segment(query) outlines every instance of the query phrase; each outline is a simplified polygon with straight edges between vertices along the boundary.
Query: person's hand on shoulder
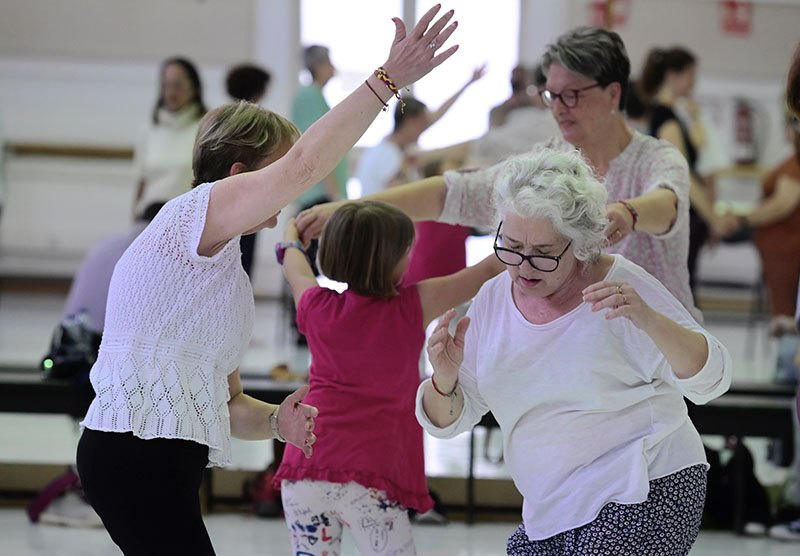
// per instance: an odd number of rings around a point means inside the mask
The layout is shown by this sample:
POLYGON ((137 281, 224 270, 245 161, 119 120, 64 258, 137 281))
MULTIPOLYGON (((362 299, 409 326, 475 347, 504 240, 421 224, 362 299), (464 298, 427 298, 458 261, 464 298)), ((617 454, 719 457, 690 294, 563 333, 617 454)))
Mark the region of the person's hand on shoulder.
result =
POLYGON ((347 202, 347 199, 342 201, 332 202, 315 205, 299 213, 296 219, 296 227, 301 243, 306 246, 314 239, 319 238, 328 219, 335 210, 347 202))

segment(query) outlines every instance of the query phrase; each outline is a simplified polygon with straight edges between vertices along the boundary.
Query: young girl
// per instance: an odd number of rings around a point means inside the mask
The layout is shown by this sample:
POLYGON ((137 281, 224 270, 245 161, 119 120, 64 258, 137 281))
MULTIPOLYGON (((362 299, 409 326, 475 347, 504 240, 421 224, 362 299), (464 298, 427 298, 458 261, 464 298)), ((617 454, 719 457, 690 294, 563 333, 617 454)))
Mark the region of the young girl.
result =
POLYGON ((414 401, 420 381, 418 364, 427 325, 448 309, 473 297, 484 282, 502 270, 494 256, 455 274, 401 286, 415 229, 410 219, 400 209, 375 201, 347 203, 334 212, 324 228, 319 251, 319 267, 325 276, 349 285, 343 294, 319 286, 300 245, 294 220, 290 222, 278 251, 297 306, 298 328, 306 335, 312 356, 307 403, 319 408, 313 459, 306 460, 300 450, 288 445, 275 479, 281 488, 286 521, 292 533, 293 554, 339 555, 343 525, 348 527, 361 553, 415 554, 407 507, 424 513, 434 506, 427 489, 424 467, 422 431, 414 416, 414 401))

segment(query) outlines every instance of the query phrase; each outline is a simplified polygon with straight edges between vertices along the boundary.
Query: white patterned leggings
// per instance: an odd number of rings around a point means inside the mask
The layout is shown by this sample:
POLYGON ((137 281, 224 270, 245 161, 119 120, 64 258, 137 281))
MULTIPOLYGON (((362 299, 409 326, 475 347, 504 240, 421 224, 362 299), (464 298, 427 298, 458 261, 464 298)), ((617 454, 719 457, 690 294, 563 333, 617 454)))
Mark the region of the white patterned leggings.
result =
POLYGON ((290 530, 293 556, 339 556, 344 525, 349 529, 359 551, 362 555, 407 556, 416 554, 411 527, 406 507, 387 499, 385 491, 364 487, 354 482, 343 484, 312 480, 292 481, 283 480, 281 484, 281 493, 286 523, 290 530))

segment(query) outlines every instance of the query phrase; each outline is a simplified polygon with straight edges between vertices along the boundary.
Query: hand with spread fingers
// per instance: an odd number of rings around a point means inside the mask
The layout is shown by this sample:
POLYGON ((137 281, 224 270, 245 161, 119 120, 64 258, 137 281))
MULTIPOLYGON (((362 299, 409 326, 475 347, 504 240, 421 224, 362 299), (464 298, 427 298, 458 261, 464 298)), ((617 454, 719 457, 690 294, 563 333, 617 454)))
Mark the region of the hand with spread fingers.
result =
POLYGON ((629 318, 637 328, 645 330, 657 314, 639 295, 633 287, 627 283, 611 281, 600 281, 589 286, 582 291, 584 302, 591 303, 593 312, 609 309, 604 318, 609 320, 623 316, 629 318))
POLYGON ((280 435, 285 441, 294 445, 303 451, 307 459, 311 457, 316 437, 313 433, 315 425, 314 419, 318 416, 318 411, 315 407, 301 403, 308 392, 310 386, 304 385, 286 398, 280 405, 277 415, 277 428, 280 435))
POLYGON ((394 82, 395 86, 399 89, 421 78, 456 52, 458 45, 451 46, 445 50, 440 50, 457 27, 458 22, 448 23, 454 15, 454 9, 447 12, 431 25, 434 18, 441 8, 439 3, 426 12, 408 34, 402 21, 398 18, 393 18, 396 27, 394 40, 388 58, 383 66, 394 82))
POLYGON ((427 351, 429 359, 435 371, 434 379, 439 390, 445 392, 450 392, 456 387, 459 370, 464 358, 464 341, 470 320, 467 316, 458 321, 454 337, 449 333, 449 326, 456 313, 456 309, 450 309, 441 317, 437 326, 428 341, 427 351))

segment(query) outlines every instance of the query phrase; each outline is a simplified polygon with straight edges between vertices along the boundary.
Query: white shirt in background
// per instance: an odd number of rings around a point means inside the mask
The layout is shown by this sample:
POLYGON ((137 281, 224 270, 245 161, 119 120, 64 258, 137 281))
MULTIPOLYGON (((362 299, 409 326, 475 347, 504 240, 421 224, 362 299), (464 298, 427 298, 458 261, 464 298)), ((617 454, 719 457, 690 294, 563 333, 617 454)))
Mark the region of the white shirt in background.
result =
POLYGON ((386 139, 376 145, 363 151, 358 160, 355 176, 361 184, 361 197, 383 191, 389 187, 390 183, 401 175, 403 163, 403 152, 398 145, 386 139))
POLYGON ((136 188, 142 179, 145 185, 141 198, 136 203, 134 213, 138 218, 151 203, 164 203, 190 190, 193 182, 192 159, 193 148, 200 119, 197 105, 192 105, 176 113, 172 113, 165 109, 159 110, 159 124, 150 123, 141 134, 136 146, 134 157, 134 171, 136 188))

